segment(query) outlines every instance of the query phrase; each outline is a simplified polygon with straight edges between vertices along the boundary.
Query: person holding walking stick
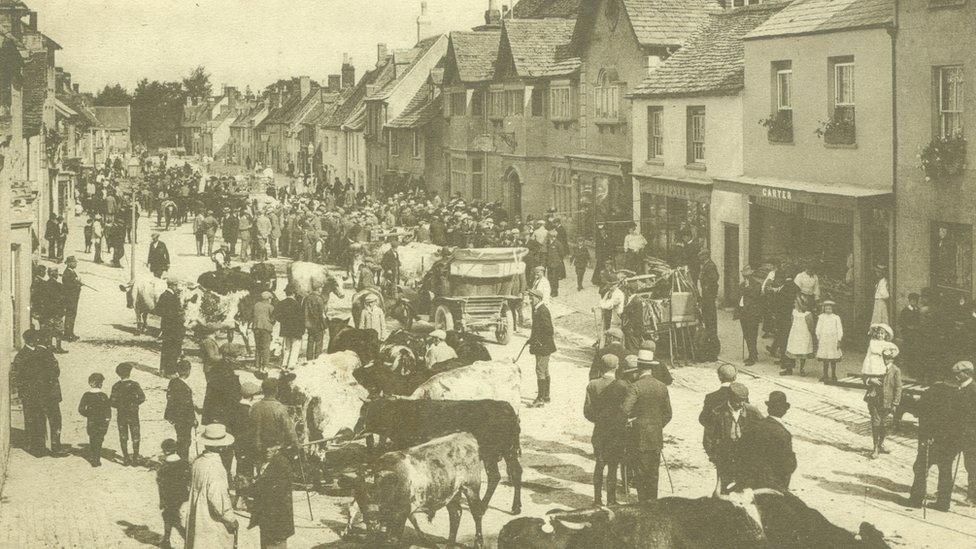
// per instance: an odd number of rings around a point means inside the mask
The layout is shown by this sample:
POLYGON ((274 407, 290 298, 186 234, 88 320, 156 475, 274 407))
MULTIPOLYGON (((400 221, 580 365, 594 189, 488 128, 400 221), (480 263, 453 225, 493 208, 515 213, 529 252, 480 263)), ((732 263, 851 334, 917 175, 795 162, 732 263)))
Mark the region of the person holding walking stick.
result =
POLYGON ((532 289, 527 292, 530 297, 532 306, 532 326, 529 341, 529 352, 536 357, 536 372, 538 389, 536 398, 530 406, 535 407, 541 407, 550 402, 550 390, 549 361, 550 355, 556 351, 554 340, 554 329, 551 314, 545 302, 545 297, 539 290, 532 289))
POLYGON ((916 508, 922 508, 926 497, 928 473, 933 464, 938 468, 938 477, 936 501, 928 507, 945 513, 950 509, 951 491, 954 484, 953 463, 956 458, 961 425, 954 411, 957 400, 959 389, 946 383, 936 383, 923 392, 918 404, 918 445, 917 456, 913 467, 914 477, 907 505, 916 508))
POLYGON ((637 361, 638 377, 630 386, 621 407, 622 415, 632 421, 631 438, 631 447, 634 453, 634 461, 636 466, 638 499, 641 502, 657 499, 659 471, 663 445, 663 428, 672 420, 672 410, 667 387, 653 376, 653 369, 657 364, 653 361, 637 361))

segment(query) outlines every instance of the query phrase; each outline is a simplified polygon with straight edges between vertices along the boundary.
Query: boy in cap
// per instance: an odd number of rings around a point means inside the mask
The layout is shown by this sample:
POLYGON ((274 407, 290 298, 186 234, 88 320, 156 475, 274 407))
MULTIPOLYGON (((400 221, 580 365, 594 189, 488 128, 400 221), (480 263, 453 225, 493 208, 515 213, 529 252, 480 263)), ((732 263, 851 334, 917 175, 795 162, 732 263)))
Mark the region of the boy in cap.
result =
POLYGON ((159 508, 162 514, 163 526, 163 536, 159 547, 170 548, 171 531, 175 528, 185 540, 186 532, 181 525, 180 509, 189 496, 190 468, 189 463, 181 458, 178 452, 178 442, 172 439, 165 439, 161 445, 163 455, 162 462, 157 472, 156 479, 159 497, 159 508))
POLYGON ((87 433, 89 437, 89 450, 91 454, 88 460, 93 468, 101 465, 100 457, 104 438, 107 432, 111 416, 111 407, 108 396, 102 390, 104 375, 96 372, 91 374, 88 379, 90 389, 83 395, 79 404, 78 413, 87 419, 87 433))
POLYGON ((457 354, 455 350, 446 343, 446 331, 438 329, 430 333, 431 342, 426 355, 426 362, 429 369, 437 364, 453 359, 457 358, 457 354))
POLYGON ((712 410, 706 420, 703 446, 710 460, 716 467, 717 474, 716 495, 727 493, 730 485, 734 482, 739 465, 741 440, 744 432, 762 417, 760 412, 749 404, 749 392, 747 386, 734 381, 729 387, 729 397, 727 403, 712 410))
POLYGON ((140 430, 139 407, 145 400, 145 395, 141 387, 136 381, 129 379, 131 372, 132 364, 128 362, 122 362, 116 368, 116 372, 120 379, 112 387, 110 398, 111 406, 117 409, 117 423, 119 432, 120 446, 123 455, 124 465, 138 465, 140 458, 140 430), (132 455, 131 460, 128 448, 128 442, 131 434, 132 442, 132 455))
POLYGON ((873 447, 870 458, 875 459, 882 453, 890 453, 884 445, 888 419, 900 405, 902 389, 901 371, 898 366, 894 364, 894 358, 897 354, 897 349, 885 349, 882 353, 885 370, 884 375, 864 377, 867 388, 864 399, 867 404, 871 420, 873 447))
POLYGON ((193 399, 192 390, 186 381, 191 373, 191 364, 187 359, 182 359, 178 362, 177 369, 178 375, 170 380, 167 390, 167 400, 163 418, 174 427, 176 434, 177 452, 184 461, 189 461, 189 450, 192 429, 197 425, 197 421, 193 399))

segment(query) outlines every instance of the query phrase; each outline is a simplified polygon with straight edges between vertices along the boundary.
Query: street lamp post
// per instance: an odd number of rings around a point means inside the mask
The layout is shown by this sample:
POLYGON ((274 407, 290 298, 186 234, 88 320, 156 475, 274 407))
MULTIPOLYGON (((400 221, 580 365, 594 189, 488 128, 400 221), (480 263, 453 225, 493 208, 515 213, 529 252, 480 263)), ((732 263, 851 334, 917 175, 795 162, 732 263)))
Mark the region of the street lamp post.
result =
POLYGON ((131 230, 130 239, 130 279, 135 282, 136 262, 137 226, 137 186, 141 172, 141 168, 138 159, 129 157, 127 164, 127 173, 131 195, 130 202, 130 226, 131 230))

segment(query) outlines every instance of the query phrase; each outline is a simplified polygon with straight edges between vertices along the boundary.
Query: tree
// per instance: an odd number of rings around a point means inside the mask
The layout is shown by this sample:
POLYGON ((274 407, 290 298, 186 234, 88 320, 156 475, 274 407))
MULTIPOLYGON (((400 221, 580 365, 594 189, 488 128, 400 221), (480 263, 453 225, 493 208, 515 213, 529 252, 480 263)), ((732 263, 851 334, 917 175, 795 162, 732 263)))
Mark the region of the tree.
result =
POLYGON ((132 125, 133 141, 144 145, 151 150, 161 147, 176 146, 177 142, 176 136, 180 126, 186 94, 181 82, 170 82, 150 81, 144 78, 136 85, 132 105, 132 125))
POLYGON ((190 72, 188 76, 183 78, 182 85, 186 92, 187 97, 196 100, 206 100, 211 96, 212 90, 212 85, 210 81, 210 75, 203 66, 198 66, 190 72))
POLYGON ((133 98, 125 88, 118 83, 111 85, 106 85, 97 95, 94 100, 95 106, 127 106, 132 103, 133 98))

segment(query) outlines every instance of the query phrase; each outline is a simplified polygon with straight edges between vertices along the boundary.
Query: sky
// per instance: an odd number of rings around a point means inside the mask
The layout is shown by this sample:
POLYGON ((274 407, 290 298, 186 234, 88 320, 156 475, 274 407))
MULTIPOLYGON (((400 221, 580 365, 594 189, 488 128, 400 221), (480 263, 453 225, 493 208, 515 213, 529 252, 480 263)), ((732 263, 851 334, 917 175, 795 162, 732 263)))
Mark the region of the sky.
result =
MULTIPOLYGON (((351 55, 359 77, 376 63, 376 43, 387 43, 391 49, 411 47, 416 41, 421 0, 25 0, 29 7, 39 13, 39 29, 63 47, 57 54, 57 64, 65 68, 83 91, 93 91, 116 81, 131 90, 139 79, 175 80, 199 65, 207 67, 216 91, 223 84, 260 89, 280 78, 307 75, 324 83, 328 74, 338 74, 345 51, 351 55)), ((432 33, 465 30, 482 23, 488 0, 427 0, 432 33)))

